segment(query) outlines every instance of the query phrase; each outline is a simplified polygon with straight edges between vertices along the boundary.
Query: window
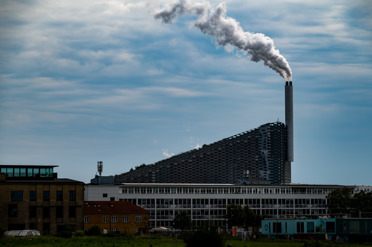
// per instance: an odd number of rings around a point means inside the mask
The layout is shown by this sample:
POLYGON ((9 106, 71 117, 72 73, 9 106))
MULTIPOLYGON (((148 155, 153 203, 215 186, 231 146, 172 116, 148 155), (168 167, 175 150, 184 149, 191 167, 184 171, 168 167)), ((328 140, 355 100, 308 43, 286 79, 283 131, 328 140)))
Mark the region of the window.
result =
POLYGON ((103 223, 107 223, 108 221, 108 216, 103 216, 103 223))
POLYGON ((335 222, 326 222, 326 232, 335 232, 335 222))
POLYGON ((56 218, 63 218, 63 207, 61 206, 57 206, 56 209, 56 218))
POLYGON ((111 228, 113 229, 110 231, 115 232, 117 231, 117 228, 111 228))
POLYGON ((110 201, 115 201, 115 197, 110 197, 110 201))
POLYGON ((49 201, 50 199, 50 191, 43 191, 43 201, 49 201))
POLYGON ((70 201, 76 201, 76 191, 70 191, 69 194, 70 201))
POLYGON ((360 232, 360 227, 359 227, 360 225, 358 221, 350 221, 349 226, 349 230, 351 234, 361 233, 360 232))
POLYGON ((36 206, 30 206, 29 209, 29 218, 36 218, 37 211, 36 206))
POLYGON ((142 216, 136 216, 136 222, 142 222, 142 216))
POLYGON ((304 233, 304 222, 297 222, 297 233, 304 233))
POLYGON ((50 218, 50 208, 48 207, 43 207, 43 218, 50 218))
POLYGON ((118 220, 117 216, 111 216, 111 222, 115 223, 119 221, 118 220))
POLYGON ((103 193, 103 197, 106 198, 108 197, 108 194, 107 193, 103 193))
POLYGON ((74 206, 69 206, 69 217, 71 218, 75 218, 76 216, 76 207, 74 206))
POLYGON ((127 216, 123 216, 122 219, 123 224, 124 223, 129 222, 129 217, 127 216))
POLYGON ((315 222, 307 222, 307 233, 314 233, 315 232, 314 223, 315 222))
POLYGON ((56 200, 59 201, 63 201, 63 191, 57 191, 56 196, 56 200))
POLYGON ((89 223, 89 216, 84 216, 83 221, 84 219, 84 223, 89 223))
POLYGON ((36 191, 30 191, 30 201, 36 201, 36 191))
POLYGON ((16 204, 9 204, 8 207, 8 217, 18 217, 18 205, 16 204))
POLYGON ((26 168, 20 168, 20 177, 26 177, 26 168))
POLYGON ((11 191, 11 201, 23 201, 23 191, 11 191))
POLYGON ((281 233, 282 231, 282 227, 281 222, 273 222, 273 233, 281 233))

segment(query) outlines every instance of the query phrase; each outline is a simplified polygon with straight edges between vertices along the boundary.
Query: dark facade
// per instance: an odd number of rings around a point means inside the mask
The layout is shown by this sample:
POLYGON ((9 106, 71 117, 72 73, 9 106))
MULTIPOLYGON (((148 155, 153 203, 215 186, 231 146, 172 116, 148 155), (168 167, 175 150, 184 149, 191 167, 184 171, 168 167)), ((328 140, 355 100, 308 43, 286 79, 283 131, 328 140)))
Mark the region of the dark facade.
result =
POLYGON ((282 184, 291 182, 291 173, 290 162, 287 161, 287 134, 286 126, 280 122, 263 124, 255 129, 232 136, 208 145, 202 145, 204 147, 179 154, 150 165, 143 165, 135 169, 123 174, 115 176, 115 183, 221 183, 271 184, 282 184))
POLYGON ((62 230, 65 224, 69 224, 76 230, 83 230, 84 183, 82 182, 69 179, 57 178, 57 174, 53 170, 54 166, 16 165, 0 165, 0 226, 6 230, 16 230, 33 229, 38 230, 43 234, 54 234, 62 230))

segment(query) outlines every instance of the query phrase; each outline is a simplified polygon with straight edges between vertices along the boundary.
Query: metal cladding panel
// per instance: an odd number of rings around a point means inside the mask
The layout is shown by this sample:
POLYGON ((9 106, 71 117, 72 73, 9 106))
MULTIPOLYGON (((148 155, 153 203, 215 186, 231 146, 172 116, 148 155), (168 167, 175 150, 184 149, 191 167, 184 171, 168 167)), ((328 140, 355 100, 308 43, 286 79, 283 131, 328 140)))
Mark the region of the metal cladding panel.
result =
POLYGON ((294 150, 293 125, 293 90, 292 81, 287 81, 285 87, 285 123, 287 127, 287 161, 292 162, 294 161, 294 153, 293 148, 294 150))

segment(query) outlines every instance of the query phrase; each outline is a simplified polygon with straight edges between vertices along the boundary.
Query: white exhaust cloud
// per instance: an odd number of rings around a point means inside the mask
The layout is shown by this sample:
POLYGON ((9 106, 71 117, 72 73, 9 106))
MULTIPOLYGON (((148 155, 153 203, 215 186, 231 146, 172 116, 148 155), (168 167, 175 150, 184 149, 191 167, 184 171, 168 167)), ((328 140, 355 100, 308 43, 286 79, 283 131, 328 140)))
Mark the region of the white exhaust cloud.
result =
POLYGON ((281 75, 286 80, 292 80, 292 74, 291 69, 286 59, 280 54, 278 49, 275 48, 274 41, 270 38, 261 33, 251 33, 243 30, 239 22, 232 18, 226 16, 226 5, 224 2, 219 4, 215 9, 211 9, 209 2, 193 2, 186 0, 180 0, 155 13, 154 18, 157 19, 161 19, 163 23, 170 23, 179 16, 188 14, 195 15, 199 18, 192 24, 196 27, 199 28, 201 32, 215 38, 218 46, 222 46, 231 45, 243 52, 251 55, 250 60, 256 62, 263 61, 264 65, 269 67, 281 75))

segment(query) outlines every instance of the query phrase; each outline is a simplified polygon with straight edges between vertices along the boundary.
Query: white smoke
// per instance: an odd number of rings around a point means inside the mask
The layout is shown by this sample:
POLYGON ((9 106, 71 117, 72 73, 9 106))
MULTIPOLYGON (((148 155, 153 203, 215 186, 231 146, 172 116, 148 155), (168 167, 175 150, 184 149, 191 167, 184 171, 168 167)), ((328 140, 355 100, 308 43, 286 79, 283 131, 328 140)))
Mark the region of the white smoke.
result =
POLYGON ((285 80, 291 80, 292 73, 288 63, 275 47, 272 39, 261 33, 255 33, 245 32, 240 25, 241 24, 234 19, 226 16, 226 7, 225 3, 220 3, 216 9, 211 9, 209 2, 193 3, 187 0, 179 0, 179 1, 165 8, 154 15, 155 19, 161 19, 163 23, 170 23, 179 16, 187 14, 197 15, 198 19, 192 24, 196 27, 199 28, 202 32, 215 38, 218 46, 232 45, 245 53, 251 54, 251 60, 255 62, 263 61, 263 63, 281 75, 285 80))

